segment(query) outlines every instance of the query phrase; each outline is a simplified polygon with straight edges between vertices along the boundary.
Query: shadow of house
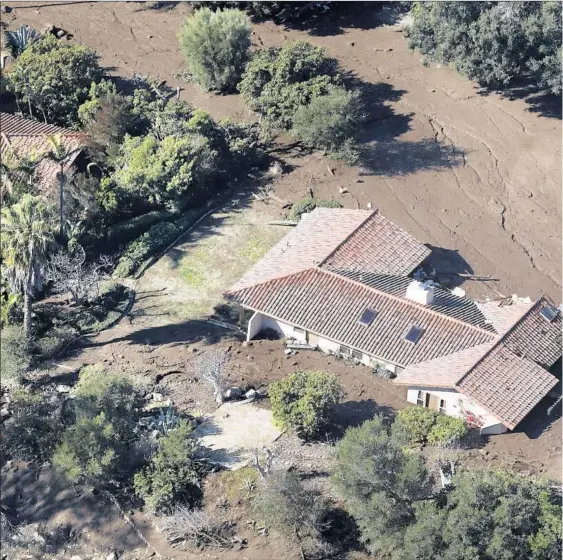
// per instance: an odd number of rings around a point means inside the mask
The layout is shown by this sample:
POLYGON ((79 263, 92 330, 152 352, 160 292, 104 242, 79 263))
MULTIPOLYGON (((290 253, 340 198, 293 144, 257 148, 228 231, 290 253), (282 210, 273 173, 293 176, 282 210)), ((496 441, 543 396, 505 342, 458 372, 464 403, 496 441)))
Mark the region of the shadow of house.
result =
POLYGON ((355 401, 347 401, 334 406, 331 411, 329 429, 327 432, 328 438, 340 439, 348 428, 357 427, 363 424, 365 421, 373 419, 377 415, 382 415, 387 421, 391 422, 394 417, 395 412, 393 408, 383 405, 379 405, 372 399, 355 401))
POLYGON ((460 274, 473 274, 474 272, 471 266, 459 252, 457 249, 452 249, 434 246, 428 243, 427 246, 432 252, 425 260, 423 264, 424 268, 429 271, 434 271, 438 281, 445 287, 452 288, 461 285, 467 278, 460 276, 460 274))

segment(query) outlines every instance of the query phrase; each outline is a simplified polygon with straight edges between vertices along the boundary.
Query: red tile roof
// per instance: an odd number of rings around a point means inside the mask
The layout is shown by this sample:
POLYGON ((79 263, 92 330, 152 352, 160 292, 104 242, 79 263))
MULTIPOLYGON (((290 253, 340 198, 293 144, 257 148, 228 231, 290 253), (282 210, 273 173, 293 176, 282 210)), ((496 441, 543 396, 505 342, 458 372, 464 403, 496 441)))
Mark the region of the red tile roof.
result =
POLYGON ((333 340, 337 342, 401 366, 429 360, 494 340, 495 334, 431 310, 425 306, 388 294, 320 268, 313 268, 305 271, 229 292, 228 296, 244 306, 333 340), (404 337, 412 325, 423 328, 424 332, 416 344, 409 343, 404 337), (376 317, 369 326, 359 325, 358 320, 366 308, 376 310, 376 317))
POLYGON ((340 269, 370 273, 404 276, 409 274, 416 268, 430 255, 431 251, 408 233, 397 226, 378 212, 377 210, 359 227, 330 255, 325 260, 321 266, 332 269, 340 269))
POLYGON ((501 343, 490 352, 464 377, 456 384, 459 391, 467 395, 475 402, 487 410, 511 429, 515 428, 558 382, 556 378, 543 368, 530 360, 517 356, 501 343))
MULTIPOLYGON (((84 139, 83 134, 56 126, 20 117, 6 113, 0 113, 0 151, 3 158, 10 154, 16 157, 26 157, 34 154, 38 156, 49 152, 50 146, 47 140, 47 136, 60 135, 66 146, 76 151, 65 164, 66 169, 72 166, 78 155, 84 139)), ((53 187, 56 183, 59 167, 56 163, 46 159, 40 159, 35 172, 35 179, 40 189, 44 191, 53 187)))

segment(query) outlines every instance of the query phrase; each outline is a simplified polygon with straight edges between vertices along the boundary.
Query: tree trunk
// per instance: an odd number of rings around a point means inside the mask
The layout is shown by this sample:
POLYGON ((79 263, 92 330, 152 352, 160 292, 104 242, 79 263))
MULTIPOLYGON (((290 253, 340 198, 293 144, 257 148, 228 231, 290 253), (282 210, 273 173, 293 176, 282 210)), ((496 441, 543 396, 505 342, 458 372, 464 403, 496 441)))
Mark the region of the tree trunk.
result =
POLYGON ((62 163, 61 166, 59 180, 59 196, 60 200, 59 201, 60 223, 60 235, 62 239, 63 233, 63 229, 64 213, 63 208, 64 186, 64 169, 62 163))
POLYGON ((31 296, 29 290, 26 290, 24 294, 24 331, 28 341, 31 337, 31 330, 32 322, 31 313, 32 315, 31 296))

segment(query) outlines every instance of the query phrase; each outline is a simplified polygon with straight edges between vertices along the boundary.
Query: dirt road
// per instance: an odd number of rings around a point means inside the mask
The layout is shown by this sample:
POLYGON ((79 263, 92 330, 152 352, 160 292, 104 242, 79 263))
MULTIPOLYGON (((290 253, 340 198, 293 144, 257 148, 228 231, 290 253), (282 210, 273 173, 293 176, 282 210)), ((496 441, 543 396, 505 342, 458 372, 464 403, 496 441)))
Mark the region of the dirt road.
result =
MULTIPOLYGON (((559 118, 546 116, 555 110, 553 104, 539 105, 539 98, 510 100, 497 94, 480 95, 477 88, 450 69, 422 66, 420 54, 409 51, 403 35, 397 26, 382 25, 373 7, 361 8, 354 2, 344 13, 330 14, 312 30, 289 29, 269 23, 254 25, 253 40, 256 46, 279 45, 289 40, 306 39, 325 48, 340 61, 344 69, 358 76, 373 105, 365 136, 366 148, 362 173, 334 163, 335 178, 327 173, 325 159, 313 154, 290 161, 294 168, 276 185, 282 196, 300 197, 313 187, 316 197, 339 197, 338 186, 346 186, 350 194, 342 196, 344 206, 364 206, 369 202, 447 258, 436 266, 456 272, 470 271, 500 279, 488 285, 466 282, 467 292, 477 297, 496 296, 495 292, 535 297, 542 292, 561 302, 561 123, 559 118)), ((142 2, 72 3, 65 5, 50 3, 19 3, 9 17, 16 16, 10 27, 26 23, 41 28, 47 22, 67 29, 75 39, 94 48, 116 75, 129 76, 135 71, 176 84, 173 74, 184 67, 176 36, 189 7, 186 3, 161 2, 162 8, 154 9, 142 2)), ((182 98, 220 117, 227 115, 252 118, 241 106, 238 96, 217 96, 203 92, 193 85, 183 85, 182 98)))

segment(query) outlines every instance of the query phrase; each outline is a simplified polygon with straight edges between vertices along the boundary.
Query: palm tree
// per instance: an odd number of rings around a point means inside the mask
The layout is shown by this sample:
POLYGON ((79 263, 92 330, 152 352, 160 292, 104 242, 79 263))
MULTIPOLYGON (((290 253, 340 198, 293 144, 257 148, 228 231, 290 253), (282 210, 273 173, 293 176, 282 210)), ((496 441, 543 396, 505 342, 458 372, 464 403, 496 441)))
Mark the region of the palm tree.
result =
POLYGON ((2 253, 2 258, 8 280, 14 293, 24 293, 24 330, 29 340, 31 332, 31 304, 34 291, 41 287, 43 279, 43 271, 46 264, 50 246, 53 241, 51 213, 48 208, 39 198, 25 193, 18 204, 2 209, 0 234, 2 253))
POLYGON ((0 201, 5 202, 6 195, 13 194, 14 189, 17 193, 23 191, 29 193, 33 192, 36 169, 44 156, 44 154, 34 149, 23 155, 12 149, 7 149, 3 155, 0 164, 0 179, 1 183, 0 190, 0 201))
POLYGON ((75 146, 71 147, 65 144, 60 134, 58 134, 51 136, 47 136, 47 140, 50 145, 50 149, 46 156, 49 159, 59 165, 59 171, 57 175, 59 182, 59 233, 61 237, 63 236, 64 220, 64 188, 67 179, 65 173, 65 165, 73 155, 80 151, 80 147, 75 146))

